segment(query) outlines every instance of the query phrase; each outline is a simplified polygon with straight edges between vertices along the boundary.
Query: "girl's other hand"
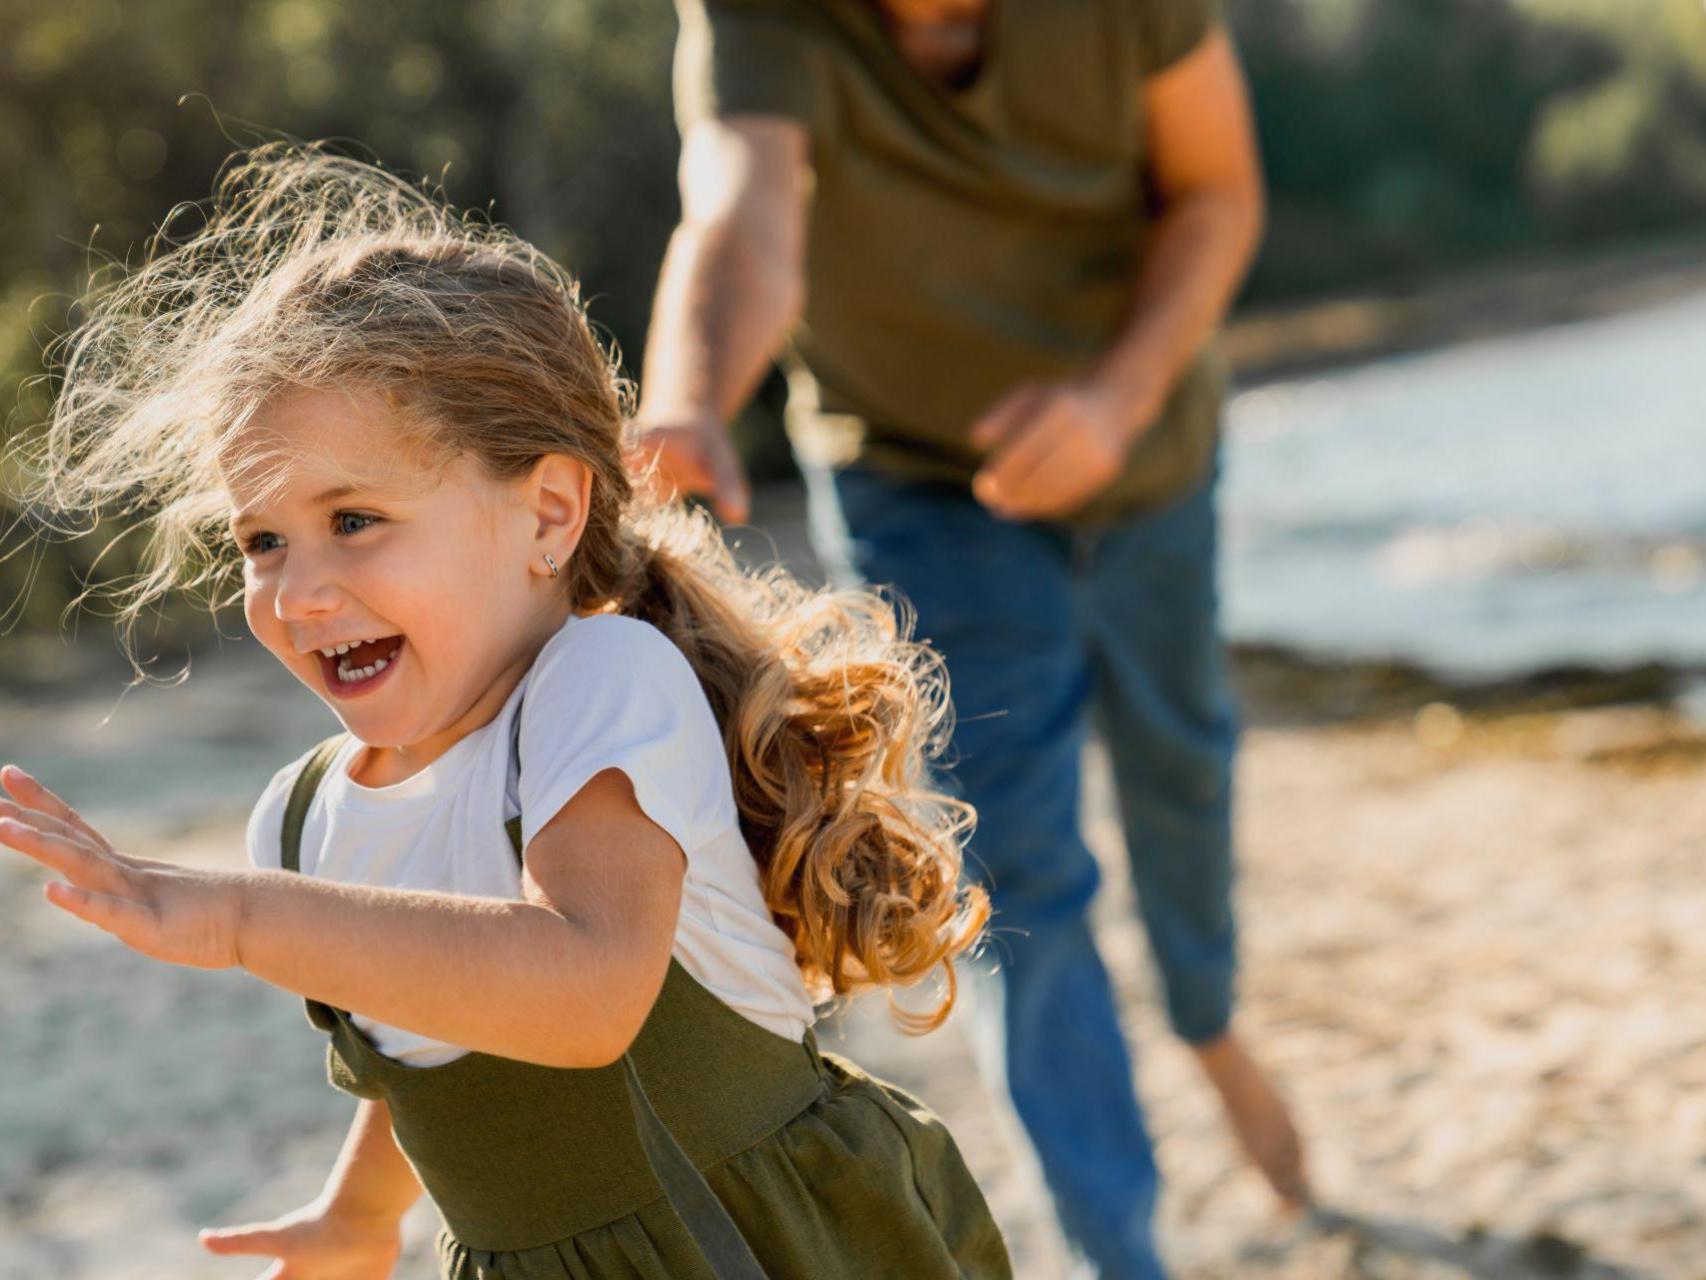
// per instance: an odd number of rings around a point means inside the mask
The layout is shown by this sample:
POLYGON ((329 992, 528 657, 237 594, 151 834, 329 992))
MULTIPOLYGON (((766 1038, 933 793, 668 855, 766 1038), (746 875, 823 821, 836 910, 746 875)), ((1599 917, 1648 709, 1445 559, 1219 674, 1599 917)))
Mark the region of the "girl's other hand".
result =
POLYGON ((198 968, 227 968, 239 963, 236 940, 242 905, 239 877, 226 873, 196 871, 160 861, 120 853, 68 805, 17 766, 0 767, 0 785, 12 799, 0 799, 0 843, 32 858, 65 878, 45 885, 45 895, 52 904, 110 933, 140 953, 165 961, 198 968))
POLYGON ((274 1258, 274 1263, 256 1280, 386 1280, 391 1276, 402 1247, 399 1221, 341 1210, 336 1202, 318 1201, 269 1222, 201 1231, 199 1239, 204 1248, 217 1255, 255 1255, 274 1258))

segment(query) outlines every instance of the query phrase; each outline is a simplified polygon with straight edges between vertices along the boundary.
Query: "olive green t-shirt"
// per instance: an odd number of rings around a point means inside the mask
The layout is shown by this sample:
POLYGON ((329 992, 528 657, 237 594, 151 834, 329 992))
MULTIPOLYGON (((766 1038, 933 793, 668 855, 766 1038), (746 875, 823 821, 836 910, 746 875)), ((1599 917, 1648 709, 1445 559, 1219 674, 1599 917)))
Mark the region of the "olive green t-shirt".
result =
MULTIPOLYGON (((815 184, 809 222, 805 311, 791 343, 789 431, 804 456, 834 464, 851 461, 904 475, 968 482, 982 459, 966 439, 969 428, 997 399, 1021 382, 1066 379, 1081 373, 1112 343, 1127 318, 1145 232, 1153 216, 1144 156, 1143 81, 1193 49, 1216 19, 1215 0, 992 0, 982 66, 969 86, 955 90, 928 80, 902 58, 869 0, 676 0, 682 25, 676 53, 675 90, 678 122, 752 114, 787 117, 809 127, 815 184)), ((1072 517, 1093 524, 1163 503, 1195 485, 1208 471, 1217 436, 1222 379, 1212 346, 1182 373, 1156 423, 1139 438, 1119 479, 1072 517)))

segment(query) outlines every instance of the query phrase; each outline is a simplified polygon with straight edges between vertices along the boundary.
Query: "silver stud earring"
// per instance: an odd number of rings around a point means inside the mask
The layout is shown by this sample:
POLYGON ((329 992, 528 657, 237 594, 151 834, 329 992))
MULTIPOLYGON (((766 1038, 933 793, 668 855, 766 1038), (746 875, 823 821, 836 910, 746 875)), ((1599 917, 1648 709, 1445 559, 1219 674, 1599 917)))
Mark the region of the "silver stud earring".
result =
POLYGON ((548 553, 544 553, 543 557, 546 564, 553 579, 559 577, 559 568, 553 557, 548 553))

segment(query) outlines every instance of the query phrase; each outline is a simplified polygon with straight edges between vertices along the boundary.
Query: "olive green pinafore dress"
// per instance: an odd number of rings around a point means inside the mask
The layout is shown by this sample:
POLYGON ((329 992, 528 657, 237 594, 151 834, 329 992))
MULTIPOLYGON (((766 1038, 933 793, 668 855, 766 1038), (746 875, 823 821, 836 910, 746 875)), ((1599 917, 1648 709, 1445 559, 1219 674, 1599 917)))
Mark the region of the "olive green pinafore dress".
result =
MULTIPOLYGON (((443 1280, 748 1280, 1009 1279, 1011 1271, 999 1229, 944 1125, 918 1101, 818 1048, 809 1029, 803 1045, 766 1030, 723 1004, 672 959, 661 993, 628 1055, 619 1063, 596 1069, 555 1069, 473 1051, 438 1067, 409 1067, 383 1055, 343 1011, 309 1000, 308 1020, 330 1035, 327 1073, 347 1093, 388 1103, 396 1139, 445 1221, 436 1245, 443 1280)), ((298 871, 303 818, 340 740, 332 739, 315 753, 297 779, 284 816, 283 867, 298 871)), ((520 856, 520 823, 512 819, 508 833, 520 856)))

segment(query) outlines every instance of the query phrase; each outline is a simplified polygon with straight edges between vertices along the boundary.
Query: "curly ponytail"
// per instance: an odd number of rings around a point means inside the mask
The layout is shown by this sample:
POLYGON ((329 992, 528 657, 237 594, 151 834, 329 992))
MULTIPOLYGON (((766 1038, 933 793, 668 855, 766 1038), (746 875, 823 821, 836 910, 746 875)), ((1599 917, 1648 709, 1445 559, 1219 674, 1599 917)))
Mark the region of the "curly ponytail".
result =
POLYGON ((928 1013, 911 1013, 893 1005, 896 1021, 908 1031, 929 1031, 946 1019, 955 997, 953 958, 976 942, 990 911, 982 890, 961 884, 961 846, 973 820, 970 808, 931 787, 926 766, 945 739, 950 712, 942 663, 933 650, 909 640, 893 606, 873 591, 811 591, 780 569, 757 575, 741 570, 708 517, 678 509, 655 512, 633 529, 634 573, 620 611, 652 623, 672 639, 692 663, 723 730, 744 834, 760 866, 767 905, 791 940, 808 982, 836 995, 912 983, 941 966, 943 997, 928 1013))

